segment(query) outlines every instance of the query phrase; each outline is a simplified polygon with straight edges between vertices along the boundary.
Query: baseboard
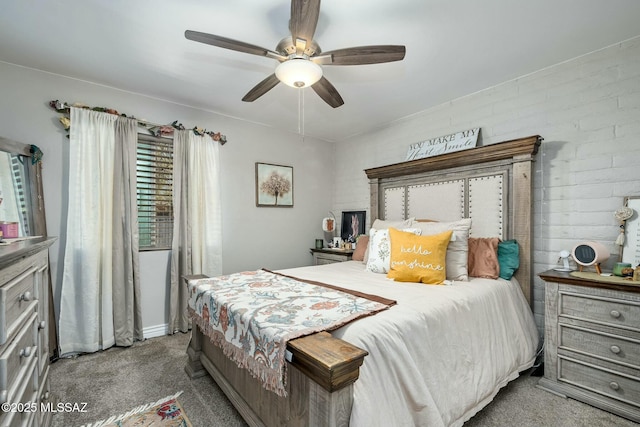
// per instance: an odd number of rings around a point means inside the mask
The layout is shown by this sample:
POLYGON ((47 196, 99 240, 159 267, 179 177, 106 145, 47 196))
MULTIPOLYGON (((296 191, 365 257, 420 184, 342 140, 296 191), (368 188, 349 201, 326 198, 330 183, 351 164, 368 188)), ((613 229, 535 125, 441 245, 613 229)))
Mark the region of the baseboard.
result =
POLYGON ((163 324, 159 325, 151 326, 143 328, 143 333, 144 339, 154 338, 155 337, 164 336, 169 334, 168 324, 163 324))

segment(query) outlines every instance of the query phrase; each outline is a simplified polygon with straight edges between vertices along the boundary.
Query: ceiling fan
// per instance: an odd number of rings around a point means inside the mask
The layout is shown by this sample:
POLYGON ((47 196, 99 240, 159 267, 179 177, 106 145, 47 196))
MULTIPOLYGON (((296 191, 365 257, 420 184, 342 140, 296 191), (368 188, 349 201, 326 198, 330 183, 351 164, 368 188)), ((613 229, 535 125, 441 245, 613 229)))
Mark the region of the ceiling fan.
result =
POLYGON ((245 95, 242 100, 248 102, 254 101, 281 82, 293 87, 301 88, 310 86, 327 104, 334 108, 345 104, 337 90, 323 75, 321 65, 352 65, 375 64, 403 60, 406 50, 404 45, 378 45, 344 48, 322 53, 318 43, 313 39, 320 13, 320 0, 292 0, 289 28, 291 34, 280 41, 274 51, 221 36, 189 30, 185 31, 185 37, 190 40, 245 53, 272 58, 280 62, 274 73, 260 82, 245 95))

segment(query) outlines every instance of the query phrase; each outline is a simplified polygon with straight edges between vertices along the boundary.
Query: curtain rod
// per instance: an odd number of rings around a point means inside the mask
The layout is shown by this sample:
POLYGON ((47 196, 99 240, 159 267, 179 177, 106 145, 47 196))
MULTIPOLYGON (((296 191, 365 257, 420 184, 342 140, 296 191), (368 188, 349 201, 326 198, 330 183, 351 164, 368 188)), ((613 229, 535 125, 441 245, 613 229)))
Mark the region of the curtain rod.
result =
MULTIPOLYGON (((85 105, 70 105, 64 102, 59 102, 61 103, 56 104, 55 109, 60 110, 74 108, 88 109, 93 110, 92 108, 85 105)), ((151 126, 155 126, 159 127, 164 126, 168 126, 165 124, 161 124, 150 122, 145 119, 139 119, 134 117, 130 117, 125 115, 124 117, 132 119, 137 121, 138 123, 151 126)), ((115 110, 112 110, 107 108, 103 108, 99 107, 100 110, 104 109, 104 112, 114 111, 117 116, 123 116, 115 110)))
MULTIPOLYGON (((209 135, 213 140, 219 142, 222 146, 227 142, 226 135, 209 131, 198 127, 190 128, 186 128, 180 123, 177 120, 170 124, 161 124, 150 122, 144 119, 139 119, 134 117, 130 117, 125 114, 120 114, 117 110, 103 107, 96 107, 92 108, 84 104, 70 105, 67 103, 56 100, 50 101, 49 105, 57 111, 61 113, 66 113, 70 114, 70 108, 80 108, 117 115, 137 121, 138 125, 143 127, 150 131, 154 136, 158 137, 162 136, 173 135, 175 130, 191 130, 198 136, 209 135)), ((61 121, 68 131, 71 122, 65 123, 61 118, 61 121)))

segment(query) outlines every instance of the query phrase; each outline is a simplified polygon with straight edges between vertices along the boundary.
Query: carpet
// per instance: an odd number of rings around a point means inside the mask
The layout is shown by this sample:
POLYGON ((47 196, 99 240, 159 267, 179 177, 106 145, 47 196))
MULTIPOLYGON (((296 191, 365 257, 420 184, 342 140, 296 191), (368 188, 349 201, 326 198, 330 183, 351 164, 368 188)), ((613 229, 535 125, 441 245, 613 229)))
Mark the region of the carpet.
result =
POLYGON ((91 424, 87 424, 81 427, 185 427, 193 427, 177 399, 182 392, 179 392, 174 395, 163 398, 155 402, 139 406, 124 413, 91 424))

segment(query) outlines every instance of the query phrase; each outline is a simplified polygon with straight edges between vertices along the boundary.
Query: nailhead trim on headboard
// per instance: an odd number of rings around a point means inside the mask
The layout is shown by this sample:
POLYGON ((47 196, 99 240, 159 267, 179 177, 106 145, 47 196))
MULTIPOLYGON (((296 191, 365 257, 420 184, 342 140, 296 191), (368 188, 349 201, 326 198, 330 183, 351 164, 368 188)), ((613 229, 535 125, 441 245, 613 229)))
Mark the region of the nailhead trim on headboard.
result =
MULTIPOLYGON (((531 220, 532 198, 532 163, 542 140, 539 135, 528 137, 446 154, 364 170, 370 182, 370 203, 371 223, 380 216, 386 218, 387 213, 392 211, 402 219, 408 216, 423 216, 414 210, 413 197, 430 197, 429 192, 414 191, 419 188, 436 189, 431 194, 432 203, 450 203, 449 207, 438 208, 437 212, 451 212, 454 221, 460 213, 460 203, 456 197, 437 197, 440 186, 463 181, 462 189, 451 190, 457 193, 463 193, 463 217, 472 217, 472 235, 487 237, 487 233, 517 240, 520 246, 520 266, 515 275, 528 301, 532 302, 532 229, 531 220), (488 229, 484 223, 485 215, 490 216, 488 229), (394 207, 389 206, 393 199, 394 207)), ((425 218, 420 219, 431 219, 448 220, 445 218, 425 218)), ((429 205, 421 200, 420 206, 429 205)))
POLYGON ((474 178, 470 178, 468 182, 469 190, 469 210, 468 217, 472 218, 472 226, 470 232, 470 237, 499 237, 502 239, 506 239, 505 218, 508 207, 504 201, 503 182, 505 178, 503 174, 497 174, 495 175, 485 176, 474 178), (488 212, 495 212, 495 215, 491 216, 486 214, 488 212))

